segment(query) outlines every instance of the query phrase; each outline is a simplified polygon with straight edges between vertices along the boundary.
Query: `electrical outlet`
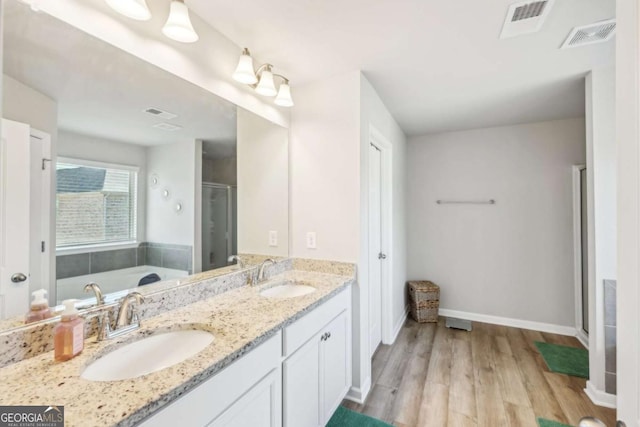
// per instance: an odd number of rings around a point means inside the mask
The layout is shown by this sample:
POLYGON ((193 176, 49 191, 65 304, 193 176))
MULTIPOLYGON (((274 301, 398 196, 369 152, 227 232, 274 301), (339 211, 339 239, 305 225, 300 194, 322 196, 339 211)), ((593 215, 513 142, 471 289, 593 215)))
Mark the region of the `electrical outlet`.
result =
POLYGON ((269 246, 272 247, 277 247, 278 245, 278 236, 277 231, 269 231, 269 246))
POLYGON ((310 249, 316 249, 317 247, 317 245, 316 232, 308 232, 307 235, 307 248, 310 249))

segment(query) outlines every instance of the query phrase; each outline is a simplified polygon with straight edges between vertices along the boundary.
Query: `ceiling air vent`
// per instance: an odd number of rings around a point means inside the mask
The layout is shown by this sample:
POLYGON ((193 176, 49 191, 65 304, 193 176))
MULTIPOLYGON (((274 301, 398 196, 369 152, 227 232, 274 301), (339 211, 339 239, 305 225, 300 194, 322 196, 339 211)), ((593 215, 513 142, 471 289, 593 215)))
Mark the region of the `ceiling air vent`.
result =
POLYGON ((541 1, 528 1, 515 3, 510 5, 508 11, 500 37, 501 39, 519 36, 536 32, 540 30, 551 9, 552 4, 554 0, 543 0, 541 1))
POLYGON ((144 112, 152 115, 166 120, 170 120, 175 118, 178 117, 177 115, 157 108, 151 107, 144 110, 142 111, 144 112))
POLYGON ((539 16, 542 14, 546 4, 548 4, 546 0, 542 1, 527 4, 520 6, 516 7, 512 17, 511 22, 515 22, 521 20, 534 18, 539 16))
POLYGON ((182 128, 183 127, 167 123, 158 123, 154 125, 153 126, 153 127, 161 130, 171 132, 181 130, 182 128))
POLYGON ((561 47, 563 49, 593 44, 607 41, 615 34, 616 24, 615 18, 610 20, 602 21, 584 26, 574 28, 570 33, 561 47))

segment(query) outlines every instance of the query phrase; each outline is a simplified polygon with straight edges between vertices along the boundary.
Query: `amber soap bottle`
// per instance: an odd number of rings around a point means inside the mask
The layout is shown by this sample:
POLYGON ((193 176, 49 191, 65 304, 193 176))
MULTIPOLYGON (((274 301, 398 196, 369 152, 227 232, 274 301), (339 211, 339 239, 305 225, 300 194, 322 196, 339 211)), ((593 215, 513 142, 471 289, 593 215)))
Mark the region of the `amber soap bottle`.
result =
POLYGON ((63 300, 65 308, 61 316, 61 321, 54 329, 54 357, 56 361, 64 361, 69 360, 79 354, 84 349, 84 320, 79 315, 75 305, 75 300, 63 300))

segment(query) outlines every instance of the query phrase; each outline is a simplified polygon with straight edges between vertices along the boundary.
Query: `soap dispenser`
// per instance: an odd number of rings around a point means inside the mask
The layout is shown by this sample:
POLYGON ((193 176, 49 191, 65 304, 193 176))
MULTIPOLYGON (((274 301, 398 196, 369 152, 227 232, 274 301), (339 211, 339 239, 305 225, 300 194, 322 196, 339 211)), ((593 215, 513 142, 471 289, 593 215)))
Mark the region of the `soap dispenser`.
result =
POLYGON ((56 361, 66 361, 76 356, 83 350, 84 344, 84 320, 79 316, 78 311, 75 307, 76 300, 72 299, 62 301, 65 308, 61 316, 61 321, 54 329, 54 356, 56 361))
POLYGON ((27 324, 52 317, 52 314, 48 304, 48 300, 46 298, 48 292, 44 289, 40 289, 32 293, 32 297, 33 299, 30 305, 30 311, 27 313, 25 321, 27 324))

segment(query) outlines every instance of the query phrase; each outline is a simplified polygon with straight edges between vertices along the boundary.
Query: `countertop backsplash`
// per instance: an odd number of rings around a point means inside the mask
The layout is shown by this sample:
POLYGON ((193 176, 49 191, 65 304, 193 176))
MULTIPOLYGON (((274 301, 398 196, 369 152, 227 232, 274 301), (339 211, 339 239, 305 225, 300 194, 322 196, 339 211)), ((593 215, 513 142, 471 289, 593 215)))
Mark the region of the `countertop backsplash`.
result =
MULTIPOLYGON (((143 324, 146 319, 243 286, 256 280, 259 268, 256 264, 269 257, 260 255, 243 255, 244 260, 253 266, 238 271, 234 266, 192 275, 185 278, 166 281, 149 286, 140 287, 135 290, 143 294, 145 300, 138 314, 143 324)), ((0 332, 0 368, 53 350, 53 329, 60 319, 54 319, 0 332)), ((269 277, 290 270, 310 271, 354 277, 356 276, 356 264, 321 260, 282 258, 276 258, 276 264, 267 266, 265 271, 269 277)), ((85 338, 89 338, 97 333, 99 316, 106 310, 110 310, 115 314, 118 305, 114 302, 100 307, 94 307, 82 312, 81 316, 85 318, 85 338)))

